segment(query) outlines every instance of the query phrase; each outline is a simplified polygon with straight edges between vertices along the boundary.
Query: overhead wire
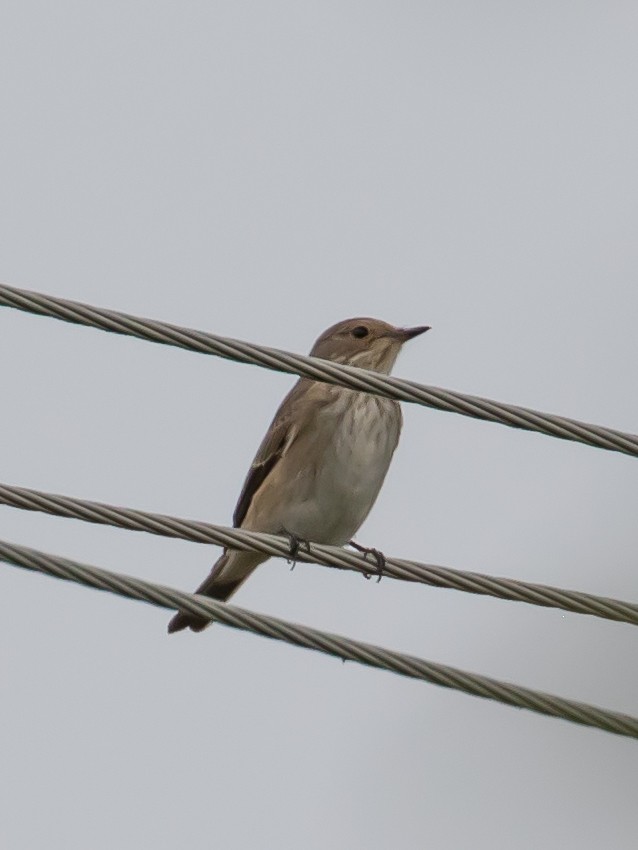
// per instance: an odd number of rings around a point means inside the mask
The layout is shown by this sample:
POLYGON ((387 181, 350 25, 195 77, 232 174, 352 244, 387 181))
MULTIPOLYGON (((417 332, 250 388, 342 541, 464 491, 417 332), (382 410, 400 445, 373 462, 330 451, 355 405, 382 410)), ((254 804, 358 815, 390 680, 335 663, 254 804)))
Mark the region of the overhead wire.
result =
MULTIPOLYGON (((254 532, 128 508, 0 483, 0 504, 137 531, 237 549, 258 551, 274 557, 289 558, 290 542, 284 537, 254 532)), ((555 587, 460 570, 403 559, 384 557, 382 574, 391 578, 558 609, 638 625, 638 604, 555 587)), ((310 543, 299 548, 295 558, 300 561, 353 570, 370 575, 375 569, 375 564, 362 555, 340 547, 310 543)))
POLYGON ((391 398, 498 423, 633 456, 638 458, 638 435, 543 412, 385 375, 372 371, 220 336, 167 323, 0 284, 0 305, 104 330, 268 368, 391 398))
POLYGON ((211 618, 225 625, 377 668, 513 706, 624 736, 638 739, 638 718, 504 682, 373 645, 257 613, 226 603, 221 603, 203 596, 184 593, 175 589, 74 561, 0 540, 0 559, 12 565, 40 572, 126 597, 145 601, 160 607, 184 611, 211 618))
MULTIPOLYGON (((449 390, 434 387, 312 357, 305 356, 0 284, 0 304, 40 315, 293 374, 383 396, 582 443, 636 457, 638 453, 638 435, 449 390)), ((406 655, 251 612, 202 597, 103 570, 5 542, 0 542, 0 560, 169 608, 184 610, 211 618, 231 626, 470 693, 624 735, 638 738, 638 719, 429 662, 406 655)), ((0 503, 124 528, 288 557, 290 543, 285 538, 161 515, 0 484, 0 503)), ((581 613, 638 625, 638 604, 542 585, 395 558, 385 558, 383 574, 394 578, 581 613)), ((296 559, 355 570, 367 575, 373 570, 365 556, 337 547, 313 544, 297 552, 296 559)))

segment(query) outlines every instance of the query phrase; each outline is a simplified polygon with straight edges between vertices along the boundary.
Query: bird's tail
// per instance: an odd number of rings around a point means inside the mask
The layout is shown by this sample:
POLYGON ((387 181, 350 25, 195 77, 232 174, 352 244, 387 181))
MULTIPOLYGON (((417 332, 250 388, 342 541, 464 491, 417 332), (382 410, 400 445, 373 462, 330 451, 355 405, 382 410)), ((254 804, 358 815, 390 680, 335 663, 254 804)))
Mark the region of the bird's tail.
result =
MULTIPOLYGON (((225 550, 212 568, 210 573, 195 592, 219 601, 227 601, 259 564, 266 560, 268 556, 255 552, 232 550, 225 550)), ((168 632, 173 633, 188 628, 196 632, 200 632, 210 624, 211 620, 191 613, 179 611, 170 621, 168 625, 168 632)))

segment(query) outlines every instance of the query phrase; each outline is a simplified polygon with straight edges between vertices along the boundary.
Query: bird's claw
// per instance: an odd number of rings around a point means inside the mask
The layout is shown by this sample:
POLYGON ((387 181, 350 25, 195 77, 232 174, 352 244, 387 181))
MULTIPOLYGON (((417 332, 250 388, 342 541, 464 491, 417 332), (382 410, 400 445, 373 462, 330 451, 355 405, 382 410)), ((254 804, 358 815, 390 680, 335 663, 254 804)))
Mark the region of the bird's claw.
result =
POLYGON ((287 536, 289 540, 289 556, 287 559, 287 563, 291 563, 291 571, 295 568, 299 551, 301 546, 305 547, 307 553, 310 555, 310 542, 283 528, 283 534, 287 536))
MULTIPOLYGON (((377 582, 379 582, 382 578, 386 562, 386 559, 383 553, 375 548, 371 547, 365 547, 352 540, 348 543, 355 549, 364 554, 364 559, 367 560, 368 555, 372 555, 376 561, 377 571, 377 582)), ((370 574, 364 572, 363 574, 366 579, 370 579, 370 574)))

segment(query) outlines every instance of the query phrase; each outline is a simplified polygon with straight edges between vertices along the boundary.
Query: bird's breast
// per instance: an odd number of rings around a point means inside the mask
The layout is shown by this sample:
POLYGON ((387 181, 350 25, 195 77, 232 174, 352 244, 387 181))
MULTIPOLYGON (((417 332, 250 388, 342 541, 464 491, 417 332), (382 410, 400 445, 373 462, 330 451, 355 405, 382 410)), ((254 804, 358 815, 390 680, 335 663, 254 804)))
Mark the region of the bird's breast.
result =
POLYGON ((392 456, 397 444, 401 427, 401 415, 399 406, 396 402, 362 393, 350 393, 339 396, 332 411, 328 408, 323 415, 332 418, 332 429, 325 420, 317 422, 317 440, 325 439, 322 463, 315 470, 315 494, 325 528, 331 539, 324 541, 340 544, 350 539, 365 519, 376 499, 389 467, 392 456))
POLYGON ((332 453, 338 466, 339 477, 350 490, 367 489, 377 483, 380 487, 397 444, 401 425, 400 409, 396 402, 357 392, 352 403, 344 406, 343 412, 338 416, 339 425, 328 448, 328 453, 332 453))

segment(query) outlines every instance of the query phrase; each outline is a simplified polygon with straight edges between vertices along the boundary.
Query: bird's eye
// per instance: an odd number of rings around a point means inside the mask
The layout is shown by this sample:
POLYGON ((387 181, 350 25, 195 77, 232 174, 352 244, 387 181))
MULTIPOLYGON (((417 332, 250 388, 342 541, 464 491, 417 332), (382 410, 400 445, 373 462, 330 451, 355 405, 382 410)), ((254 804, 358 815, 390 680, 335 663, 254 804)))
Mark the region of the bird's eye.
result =
POLYGON ((352 335, 357 338, 362 338, 366 337, 369 333, 369 329, 362 325, 355 327, 352 331, 352 335))

